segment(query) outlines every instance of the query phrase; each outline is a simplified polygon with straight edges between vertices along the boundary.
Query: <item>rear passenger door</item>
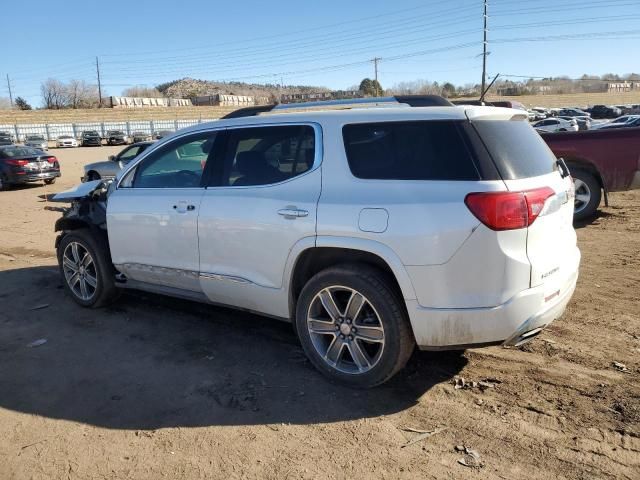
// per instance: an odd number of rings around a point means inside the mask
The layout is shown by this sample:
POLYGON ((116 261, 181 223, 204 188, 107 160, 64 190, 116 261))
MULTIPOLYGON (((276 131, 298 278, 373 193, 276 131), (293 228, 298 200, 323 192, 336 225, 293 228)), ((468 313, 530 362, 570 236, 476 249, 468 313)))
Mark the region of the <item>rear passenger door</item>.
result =
POLYGON ((201 287, 207 296, 214 302, 240 306, 272 314, 282 314, 286 309, 286 296, 277 294, 283 286, 283 275, 290 251, 302 239, 316 239, 316 210, 321 188, 320 154, 321 134, 319 125, 288 125, 281 126, 260 126, 229 129, 225 135, 225 155, 203 196, 198 221, 201 287), (279 297, 279 306, 272 306, 266 298, 279 297))

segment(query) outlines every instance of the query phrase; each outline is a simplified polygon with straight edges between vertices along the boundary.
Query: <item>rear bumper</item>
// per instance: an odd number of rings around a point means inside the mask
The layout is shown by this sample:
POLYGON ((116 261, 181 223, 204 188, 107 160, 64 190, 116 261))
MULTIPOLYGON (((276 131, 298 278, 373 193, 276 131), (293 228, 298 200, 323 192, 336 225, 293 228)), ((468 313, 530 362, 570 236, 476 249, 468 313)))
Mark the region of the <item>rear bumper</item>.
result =
POLYGON ((30 173, 22 175, 12 175, 8 177, 8 183, 15 184, 27 183, 34 182, 56 178, 61 176, 61 172, 59 170, 55 171, 46 172, 38 173, 30 173))
POLYGON ((485 308, 469 308, 441 309, 427 308, 420 306, 416 300, 405 300, 418 347, 423 350, 443 350, 501 344, 507 346, 521 345, 532 339, 545 327, 562 315, 575 290, 578 274, 579 254, 575 271, 570 275, 560 293, 552 298, 545 298, 544 286, 539 286, 522 291, 503 304, 495 307, 485 308))

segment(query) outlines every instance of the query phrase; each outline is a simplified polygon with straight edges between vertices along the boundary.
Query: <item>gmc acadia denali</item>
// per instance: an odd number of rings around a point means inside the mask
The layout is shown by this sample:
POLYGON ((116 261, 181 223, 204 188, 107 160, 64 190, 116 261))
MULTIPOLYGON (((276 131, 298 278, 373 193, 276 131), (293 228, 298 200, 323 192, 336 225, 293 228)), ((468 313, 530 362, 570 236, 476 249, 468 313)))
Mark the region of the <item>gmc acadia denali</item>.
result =
POLYGON ((414 348, 439 350, 491 345, 519 345, 532 339, 563 312, 576 286, 580 256, 573 227, 574 187, 566 164, 556 158, 527 122, 527 113, 515 109, 474 106, 454 106, 440 97, 408 96, 303 104, 252 107, 236 111, 221 120, 184 129, 162 139, 128 164, 108 187, 98 179, 57 195, 57 200, 73 202, 56 224, 58 261, 67 292, 81 306, 98 307, 114 300, 118 291, 131 288, 240 308, 291 321, 310 362, 331 379, 359 387, 370 387, 386 381, 405 365, 414 348))

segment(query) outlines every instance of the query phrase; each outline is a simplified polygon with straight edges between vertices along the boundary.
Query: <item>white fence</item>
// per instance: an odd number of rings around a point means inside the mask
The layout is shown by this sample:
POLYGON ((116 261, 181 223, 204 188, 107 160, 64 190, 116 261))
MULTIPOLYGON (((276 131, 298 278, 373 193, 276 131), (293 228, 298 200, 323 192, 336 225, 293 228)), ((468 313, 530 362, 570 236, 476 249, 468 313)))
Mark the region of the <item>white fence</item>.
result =
POLYGON ((107 131, 114 130, 119 130, 123 131, 129 135, 135 132, 143 132, 149 135, 160 130, 177 130, 197 124, 212 121, 214 119, 195 119, 193 120, 144 120, 113 122, 56 123, 30 124, 0 124, 0 130, 12 134, 19 141, 23 141, 29 135, 41 135, 49 141, 53 141, 62 135, 71 135, 78 139, 84 130, 93 130, 97 131, 105 138, 107 131))

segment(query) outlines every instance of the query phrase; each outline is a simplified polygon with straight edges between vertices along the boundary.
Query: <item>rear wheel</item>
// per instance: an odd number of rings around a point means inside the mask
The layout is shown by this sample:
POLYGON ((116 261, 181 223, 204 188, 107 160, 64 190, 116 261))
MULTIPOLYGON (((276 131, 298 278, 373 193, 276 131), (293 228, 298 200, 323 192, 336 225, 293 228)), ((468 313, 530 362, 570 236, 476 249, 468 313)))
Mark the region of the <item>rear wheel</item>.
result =
POLYGON ((65 289, 71 296, 75 302, 84 307, 99 307, 107 304, 117 297, 117 290, 115 286, 114 277, 115 272, 108 253, 101 243, 95 239, 89 230, 82 229, 73 231, 65 235, 59 243, 57 253, 60 270, 65 289))
POLYGON ((368 388, 378 385, 388 380, 404 366, 414 350, 415 343, 402 300, 394 290, 383 273, 366 265, 343 265, 324 270, 313 277, 302 290, 296 309, 296 329, 304 351, 317 369, 330 379, 353 387, 368 388))
POLYGON ((44 180, 44 182, 46 185, 50 185, 55 183, 56 182, 56 178, 50 178, 52 179, 48 179, 44 180))
POLYGON ((99 180, 101 178, 99 174, 98 173, 94 171, 90 171, 87 175, 87 181, 99 180))
POLYGON ((7 190, 10 188, 10 184, 6 182, 6 180, 0 174, 0 191, 7 190))
POLYGON ((575 192, 574 220, 583 220, 592 217, 596 212, 601 200, 601 187, 595 176, 585 170, 577 169, 571 169, 571 176, 574 178, 575 192))

